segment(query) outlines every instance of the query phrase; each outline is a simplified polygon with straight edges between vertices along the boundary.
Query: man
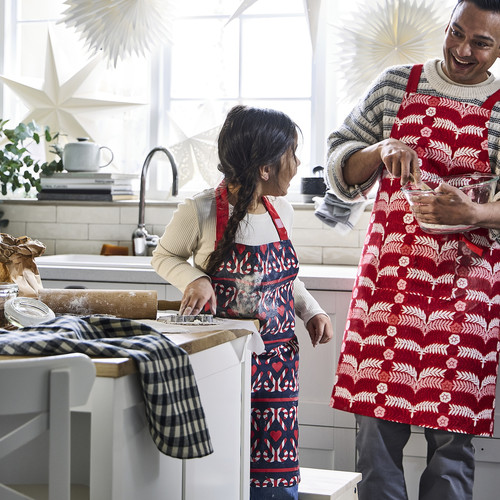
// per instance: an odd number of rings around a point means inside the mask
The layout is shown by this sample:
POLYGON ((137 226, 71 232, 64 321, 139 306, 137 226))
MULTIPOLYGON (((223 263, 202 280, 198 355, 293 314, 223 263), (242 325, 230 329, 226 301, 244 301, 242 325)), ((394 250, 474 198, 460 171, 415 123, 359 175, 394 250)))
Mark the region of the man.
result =
POLYGON ((392 67, 383 72, 341 127, 329 137, 328 179, 333 190, 345 201, 356 201, 380 181, 353 294, 331 403, 331 407, 355 413, 359 429, 357 437, 358 466, 364 477, 359 486, 359 500, 404 500, 407 496, 402 464, 403 449, 410 436, 410 425, 423 426, 428 445, 427 466, 420 479, 419 500, 472 500, 474 465, 473 435, 491 436, 493 432, 494 404, 498 356, 500 305, 500 282, 495 275, 500 256, 500 246, 496 238, 500 229, 500 205, 496 202, 478 205, 456 188, 444 183, 439 188, 440 196, 424 198, 413 213, 399 188, 411 179, 415 183, 451 175, 499 172, 500 84, 488 70, 500 55, 500 0, 458 0, 445 33, 443 60, 431 60, 422 65, 392 67), (461 234, 426 234, 417 223, 454 225, 471 224, 481 229, 461 234))

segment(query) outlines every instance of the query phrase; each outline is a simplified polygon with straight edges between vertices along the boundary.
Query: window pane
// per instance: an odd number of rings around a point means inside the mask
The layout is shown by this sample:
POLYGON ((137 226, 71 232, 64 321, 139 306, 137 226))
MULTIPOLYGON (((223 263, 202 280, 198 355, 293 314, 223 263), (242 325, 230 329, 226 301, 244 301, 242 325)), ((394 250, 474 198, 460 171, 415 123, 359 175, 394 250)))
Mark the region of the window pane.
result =
POLYGON ((271 96, 278 97, 309 97, 311 93, 311 45, 308 32, 307 25, 303 18, 283 18, 278 23, 276 19, 245 19, 242 23, 242 37, 243 41, 242 56, 244 63, 242 67, 242 96, 245 98, 271 96))
POLYGON ((58 18, 61 13, 69 7, 60 0, 17 0, 18 14, 20 20, 39 20, 54 19, 58 18))
POLYGON ((238 23, 231 23, 224 28, 225 20, 197 19, 195 20, 180 20, 175 25, 174 36, 175 44, 172 50, 171 93, 172 98, 188 98, 198 97, 213 98, 236 97, 238 93, 238 23))
POLYGON ((179 16, 205 16, 218 15, 231 16, 241 3, 240 1, 230 0, 178 0, 176 3, 176 14, 179 16))
POLYGON ((257 0, 249 9, 245 11, 245 14, 253 14, 280 14, 280 15, 292 13, 304 14, 304 0, 257 0))

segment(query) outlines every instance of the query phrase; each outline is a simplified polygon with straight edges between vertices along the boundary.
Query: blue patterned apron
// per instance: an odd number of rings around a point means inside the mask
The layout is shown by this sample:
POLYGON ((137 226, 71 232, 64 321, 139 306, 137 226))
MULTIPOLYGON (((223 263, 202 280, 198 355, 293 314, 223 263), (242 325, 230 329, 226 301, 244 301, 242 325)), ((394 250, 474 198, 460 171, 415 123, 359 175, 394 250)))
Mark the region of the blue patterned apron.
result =
MULTIPOLYGON (((263 197, 263 202, 274 223, 280 239, 272 243, 256 246, 236 244, 211 278, 217 299, 217 315, 222 317, 259 319, 260 323, 260 333, 265 346, 265 353, 252 356, 251 427, 251 487, 288 487, 299 483, 297 407, 298 403, 298 370, 299 354, 298 341, 294 331, 295 317, 293 291, 295 279, 298 273, 298 260, 284 225, 269 201, 263 197)), ((216 241, 220 241, 229 216, 229 208, 226 185, 222 182, 216 191, 217 217, 217 230, 216 241)))

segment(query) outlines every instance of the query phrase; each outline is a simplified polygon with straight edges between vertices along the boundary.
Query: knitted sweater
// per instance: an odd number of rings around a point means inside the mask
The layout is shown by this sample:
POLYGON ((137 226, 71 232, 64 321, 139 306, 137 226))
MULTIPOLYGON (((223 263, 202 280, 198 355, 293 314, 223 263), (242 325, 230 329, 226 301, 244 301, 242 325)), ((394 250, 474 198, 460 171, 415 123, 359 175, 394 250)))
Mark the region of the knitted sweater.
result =
MULTIPOLYGON (((204 267, 207 258, 214 249, 216 233, 216 209, 214 189, 207 189, 191 198, 187 198, 179 205, 154 252, 151 264, 158 274, 182 291, 193 281, 206 275, 204 267), (187 261, 192 258, 193 266, 187 261)), ((255 246, 276 241, 278 236, 272 220, 268 213, 262 214, 248 214, 241 223, 236 235, 236 243, 255 246)), ((326 314, 309 292, 307 291, 303 282, 296 278, 294 285, 295 307, 297 315, 306 323, 317 314, 326 314)), ((293 223, 293 208, 284 197, 269 198, 281 219, 290 237, 293 223)))
MULTIPOLYGON (((362 185, 350 186, 344 181, 342 169, 348 158, 356 152, 389 137, 404 95, 412 65, 389 67, 375 81, 365 95, 354 108, 341 126, 330 135, 328 141, 328 158, 327 179, 332 190, 344 201, 353 202, 364 196, 376 182, 380 174, 382 166, 362 185)), ((440 69, 440 60, 436 59, 425 62, 418 86, 418 93, 454 99, 480 106, 492 94, 500 88, 500 81, 493 76, 478 85, 461 85, 451 82, 440 69)), ((489 156, 492 172, 500 173, 500 102, 494 106, 491 116, 488 137, 489 156)))

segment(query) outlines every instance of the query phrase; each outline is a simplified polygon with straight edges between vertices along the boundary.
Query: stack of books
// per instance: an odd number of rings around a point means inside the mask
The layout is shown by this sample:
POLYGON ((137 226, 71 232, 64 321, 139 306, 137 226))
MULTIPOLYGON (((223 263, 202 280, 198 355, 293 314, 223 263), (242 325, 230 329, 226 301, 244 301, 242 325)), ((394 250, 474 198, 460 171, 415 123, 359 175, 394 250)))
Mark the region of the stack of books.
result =
POLYGON ((105 201, 128 200, 138 199, 138 188, 139 182, 138 175, 133 174, 90 172, 59 172, 49 176, 40 176, 41 190, 37 196, 39 200, 58 200, 81 201, 105 201))

